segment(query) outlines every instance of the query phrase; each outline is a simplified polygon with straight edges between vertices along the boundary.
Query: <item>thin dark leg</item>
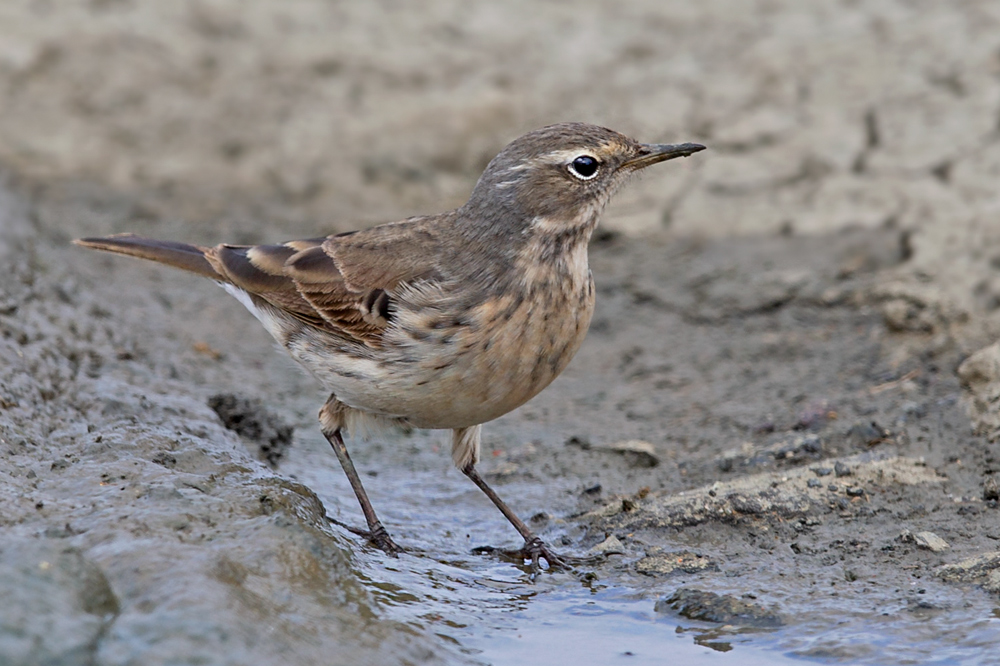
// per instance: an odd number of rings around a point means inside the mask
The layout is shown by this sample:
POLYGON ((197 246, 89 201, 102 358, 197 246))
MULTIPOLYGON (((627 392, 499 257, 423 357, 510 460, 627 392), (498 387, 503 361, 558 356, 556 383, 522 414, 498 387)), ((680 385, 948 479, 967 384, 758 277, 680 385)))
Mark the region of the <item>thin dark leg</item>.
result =
POLYGON ((545 544, 506 504, 475 470, 474 465, 470 463, 462 471, 483 491, 521 535, 525 542, 523 549, 515 554, 525 559, 530 559, 534 568, 538 569, 539 558, 544 558, 548 563, 550 567, 564 567, 568 564, 566 559, 551 551, 545 544))
POLYGON ((390 555, 395 556, 404 549, 395 544, 379 520, 369 500, 360 478, 350 457, 338 427, 332 434, 324 431, 324 436, 328 439, 344 470, 357 497, 369 528, 369 532, 364 535, 362 531, 352 528, 347 528, 354 532, 367 536, 376 546, 390 555))

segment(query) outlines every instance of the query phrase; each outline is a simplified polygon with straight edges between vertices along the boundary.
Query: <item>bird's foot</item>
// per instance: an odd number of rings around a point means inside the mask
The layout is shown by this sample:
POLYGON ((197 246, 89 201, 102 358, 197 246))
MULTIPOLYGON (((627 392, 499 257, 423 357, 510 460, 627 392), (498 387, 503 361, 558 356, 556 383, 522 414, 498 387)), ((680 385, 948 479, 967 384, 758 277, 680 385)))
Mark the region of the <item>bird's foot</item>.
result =
POLYGON ((547 546, 538 536, 526 541, 522 548, 513 550, 496 548, 487 546, 474 549, 474 553, 496 553, 519 564, 530 563, 531 572, 537 572, 542 570, 540 563, 544 559, 549 570, 569 570, 578 565, 594 564, 605 558, 601 555, 586 557, 577 557, 558 554, 547 546))
POLYGON ((404 549, 395 543, 385 528, 378 522, 374 528, 368 535, 368 539, 377 547, 385 552, 392 557, 398 557, 399 553, 404 552, 404 549))
POLYGON ((365 538, 378 548, 392 557, 398 557, 399 553, 405 552, 404 549, 395 543, 387 531, 380 523, 376 523, 374 529, 368 530, 349 525, 327 515, 328 521, 341 527, 357 535, 365 538))
POLYGON ((541 558, 546 561, 549 569, 566 569, 571 568, 568 558, 559 555, 550 549, 538 536, 526 541, 521 550, 515 553, 524 561, 530 561, 532 570, 537 572, 540 568, 539 565, 541 558))

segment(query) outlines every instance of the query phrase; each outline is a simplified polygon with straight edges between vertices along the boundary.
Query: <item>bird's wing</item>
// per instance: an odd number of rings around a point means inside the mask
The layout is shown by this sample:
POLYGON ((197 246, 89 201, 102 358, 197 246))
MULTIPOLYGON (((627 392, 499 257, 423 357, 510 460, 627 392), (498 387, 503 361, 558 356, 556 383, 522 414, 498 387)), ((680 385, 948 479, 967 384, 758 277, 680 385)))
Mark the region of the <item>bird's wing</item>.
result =
POLYGON ((231 284, 248 293, 252 299, 266 303, 310 326, 325 330, 353 342, 377 348, 395 312, 394 295, 408 285, 425 285, 439 280, 441 245, 435 235, 440 226, 434 223, 447 216, 413 218, 360 231, 273 245, 220 245, 208 247, 150 239, 130 234, 74 240, 78 245, 156 261, 231 284))
POLYGON ((367 346, 380 347, 382 333, 394 316, 393 290, 404 284, 437 279, 436 243, 432 231, 418 219, 322 238, 287 242, 283 244, 247 246, 220 245, 206 251, 206 258, 216 270, 236 286, 311 326, 329 331, 367 346))

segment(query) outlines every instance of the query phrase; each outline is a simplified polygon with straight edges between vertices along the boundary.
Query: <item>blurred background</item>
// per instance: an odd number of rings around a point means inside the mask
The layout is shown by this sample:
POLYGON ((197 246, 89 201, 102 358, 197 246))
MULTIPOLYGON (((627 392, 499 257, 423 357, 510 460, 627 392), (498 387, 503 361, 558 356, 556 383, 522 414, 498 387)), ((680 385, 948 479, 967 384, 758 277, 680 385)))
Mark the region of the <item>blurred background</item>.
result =
POLYGON ((906 269, 944 277, 949 297, 968 310, 1000 300, 1000 285, 970 276, 969 264, 988 265, 983 248, 995 242, 1000 193, 1000 5, 989 0, 954 3, 912 0, 633 2, 425 2, 418 8, 396 2, 190 0, 170 3, 133 0, 6 0, 0 8, 0 162, 20 174, 43 180, 82 179, 147 196, 137 218, 180 217, 192 222, 256 213, 271 220, 273 234, 340 229, 449 208, 462 203, 482 168, 506 142, 532 128, 569 119, 603 124, 646 141, 701 141, 712 151, 685 165, 683 177, 644 179, 622 195, 606 224, 635 234, 656 231, 705 236, 775 232, 826 232, 847 226, 895 225, 910 232, 914 260, 906 269))

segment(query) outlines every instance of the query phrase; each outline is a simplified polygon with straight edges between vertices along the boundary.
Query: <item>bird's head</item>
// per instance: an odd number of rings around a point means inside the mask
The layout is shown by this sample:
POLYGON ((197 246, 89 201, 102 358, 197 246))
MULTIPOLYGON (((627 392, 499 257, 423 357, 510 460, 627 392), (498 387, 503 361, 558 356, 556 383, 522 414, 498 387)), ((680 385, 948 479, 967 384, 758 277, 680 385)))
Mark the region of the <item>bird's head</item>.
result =
POLYGON ((610 129, 583 123, 561 123, 530 132, 511 142, 489 164, 479 180, 465 208, 481 220, 506 218, 526 223, 544 221, 545 226, 569 228, 595 225, 600 212, 614 193, 629 176, 646 167, 666 160, 688 156, 706 147, 696 144, 643 144, 610 129))

